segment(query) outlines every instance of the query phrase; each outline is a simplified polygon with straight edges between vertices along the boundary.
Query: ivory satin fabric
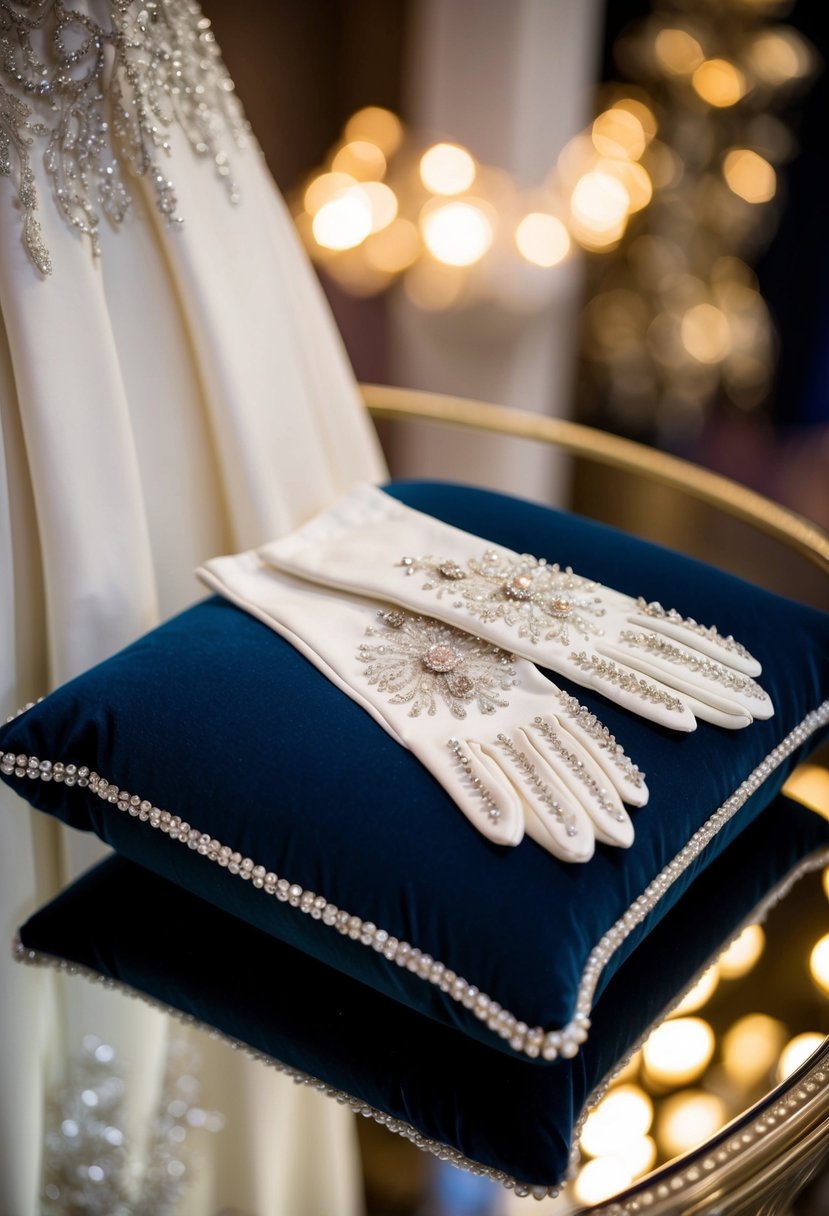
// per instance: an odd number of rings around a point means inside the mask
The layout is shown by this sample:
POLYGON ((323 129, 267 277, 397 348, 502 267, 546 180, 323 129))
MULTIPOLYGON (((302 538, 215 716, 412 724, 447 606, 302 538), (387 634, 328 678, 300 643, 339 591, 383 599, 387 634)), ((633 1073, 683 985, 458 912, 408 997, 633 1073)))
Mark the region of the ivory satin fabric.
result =
MULTIPOLYGON (((156 210, 143 182, 132 181, 134 205, 118 232, 101 223, 102 258, 59 217, 36 143, 31 154, 40 198, 39 218, 54 266, 43 280, 26 257, 12 181, 0 177, 0 708, 4 716, 90 666, 203 594, 191 572, 208 557, 261 544, 288 531, 333 501, 356 479, 378 480, 385 474, 381 457, 323 298, 254 141, 243 151, 225 141, 242 201, 232 205, 211 161, 198 158, 179 129, 172 127, 169 167, 184 224, 171 228, 156 210)), ((335 1104, 204 1038, 203 1103, 226 1114, 227 1128, 202 1145, 209 1151, 180 1211, 205 1216, 226 1207, 252 1216, 356 1213, 361 1205, 352 1117, 335 1104)), ((137 1132, 155 1100, 165 1041, 182 1028, 126 998, 14 965, 3 948, 0 960, 0 1211, 9 1216, 31 1216, 38 1211, 44 1094, 62 1076, 64 1053, 78 1051, 82 1035, 91 1031, 112 1042, 122 1060, 138 1061, 127 1118, 137 1132)), ((100 854, 100 845, 29 812, 10 792, 0 792, 0 930, 6 943, 29 913, 100 854)))

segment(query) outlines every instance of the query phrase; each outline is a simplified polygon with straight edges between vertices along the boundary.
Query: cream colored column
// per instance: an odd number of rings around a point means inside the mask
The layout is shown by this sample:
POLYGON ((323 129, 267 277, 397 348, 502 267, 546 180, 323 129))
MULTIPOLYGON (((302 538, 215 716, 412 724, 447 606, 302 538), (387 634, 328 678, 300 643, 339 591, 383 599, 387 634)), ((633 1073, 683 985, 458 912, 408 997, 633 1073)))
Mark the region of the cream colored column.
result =
MULTIPOLYGON (((524 189, 542 183, 566 141, 591 119, 602 9, 597 0, 421 0, 414 8, 409 57, 408 118, 417 133, 451 138, 467 146, 480 161, 506 169, 524 189)), ((498 282, 500 300, 457 311, 429 312, 417 308, 399 291, 392 302, 391 380, 406 386, 446 392, 560 416, 569 415, 573 389, 582 276, 578 261, 573 260, 547 273, 513 262, 510 279, 498 282), (552 286, 539 293, 540 275, 555 275, 552 286)), ((553 455, 520 442, 446 434, 413 425, 400 434, 392 460, 396 475, 431 475, 485 484, 534 498, 562 501, 566 469, 553 455)))

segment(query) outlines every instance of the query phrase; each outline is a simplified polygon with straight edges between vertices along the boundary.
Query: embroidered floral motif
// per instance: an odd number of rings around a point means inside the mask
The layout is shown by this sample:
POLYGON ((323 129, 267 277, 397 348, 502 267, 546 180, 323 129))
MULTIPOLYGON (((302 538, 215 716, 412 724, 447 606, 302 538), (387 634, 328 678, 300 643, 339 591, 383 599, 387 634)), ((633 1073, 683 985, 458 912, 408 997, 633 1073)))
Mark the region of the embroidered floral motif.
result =
POLYGON ((469 705, 475 705, 482 714, 490 714, 509 704, 499 694, 517 684, 512 656, 494 645, 435 620, 398 611, 379 610, 377 614, 380 625, 367 628, 367 635, 378 639, 377 643, 360 645, 357 657, 366 664, 365 673, 369 684, 390 695, 390 704, 410 704, 409 716, 419 716, 423 711, 433 716, 442 701, 456 718, 465 718, 469 705))
POLYGON ((17 178, 18 201, 23 212, 23 243, 31 260, 44 276, 51 272, 51 262, 35 216, 38 203, 30 157, 35 143, 44 140, 43 158, 57 205, 67 223, 89 237, 94 254, 101 252, 97 235, 102 215, 117 227, 123 220, 132 200, 123 167, 152 181, 158 210, 171 222, 181 222, 174 187, 161 168, 161 157, 171 152, 167 131, 179 125, 197 154, 211 158, 233 201, 238 197, 223 142, 229 135, 241 147, 248 129, 207 20, 196 3, 161 0, 109 0, 106 22, 65 6, 62 0, 25 1, 0 0, 0 174, 17 178))
POLYGON ((604 633, 596 621, 606 614, 600 596, 594 594, 597 584, 574 573, 569 566, 564 568, 529 555, 513 558, 503 557, 493 549, 487 549, 480 559, 469 559, 465 569, 454 561, 429 557, 403 557, 399 563, 409 576, 422 572, 428 575, 422 589, 436 592, 438 599, 449 593, 460 597, 453 602, 453 608, 465 609, 479 620, 486 623, 500 619, 509 626, 517 626, 518 636, 532 642, 555 641, 569 646, 571 628, 585 639, 604 633))

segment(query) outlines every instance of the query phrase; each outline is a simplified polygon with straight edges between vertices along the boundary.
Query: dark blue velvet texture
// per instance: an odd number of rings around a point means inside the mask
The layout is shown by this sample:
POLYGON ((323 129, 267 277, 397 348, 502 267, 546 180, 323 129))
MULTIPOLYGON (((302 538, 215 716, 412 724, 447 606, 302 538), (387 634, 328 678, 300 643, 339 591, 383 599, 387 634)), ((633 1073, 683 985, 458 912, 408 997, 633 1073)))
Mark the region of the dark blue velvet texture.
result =
MULTIPOLYGON (((633 813, 637 840, 628 852, 601 846, 588 865, 563 865, 528 840, 516 849, 500 849, 478 835, 425 770, 278 636, 220 599, 209 599, 151 633, 0 730, 0 750, 88 765, 108 780, 170 812, 276 873, 427 952, 530 1025, 553 1029, 570 1021, 583 967, 593 947, 693 834, 782 739, 829 695, 829 618, 680 556, 566 514, 465 487, 416 483, 393 487, 395 497, 491 540, 573 566, 580 573, 672 607, 738 636, 765 665, 762 679, 778 710, 774 718, 734 733, 702 723, 690 736, 664 730, 573 686, 569 688, 598 713, 648 775, 650 805, 633 813)), ((435 1018, 509 1051, 508 1046, 452 997, 374 951, 269 895, 84 790, 11 777, 8 782, 35 806, 101 836, 118 851, 296 947, 435 1018)), ((773 798, 793 764, 818 740, 817 735, 768 779, 614 955, 598 990, 694 878, 773 798)))
POLYGON ((431 1020, 332 970, 119 857, 102 863, 38 913, 20 931, 24 946, 94 969, 192 1016, 276 1059, 416 1127, 424 1136, 455 1149, 467 1158, 531 1184, 556 1185, 565 1170, 576 1119, 589 1096, 770 890, 802 857, 829 846, 829 823, 781 797, 708 869, 620 969, 596 1005, 592 1034, 579 1057, 542 1069, 489 1048, 431 1020))

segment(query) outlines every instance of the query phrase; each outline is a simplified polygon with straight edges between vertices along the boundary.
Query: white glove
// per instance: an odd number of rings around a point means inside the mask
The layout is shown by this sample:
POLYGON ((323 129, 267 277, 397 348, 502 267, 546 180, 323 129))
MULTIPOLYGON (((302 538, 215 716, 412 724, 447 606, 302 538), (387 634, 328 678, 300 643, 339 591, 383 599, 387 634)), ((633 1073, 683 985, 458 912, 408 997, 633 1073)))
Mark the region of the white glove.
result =
POLYGON ((428 613, 460 628, 473 629, 483 638, 594 689, 635 713, 677 730, 694 730, 697 717, 730 729, 773 715, 772 702, 753 677, 760 673, 760 664, 737 642, 659 605, 638 600, 529 555, 519 555, 409 508, 372 486, 359 485, 335 505, 290 535, 260 548, 259 555, 268 565, 316 582, 396 604, 416 612, 428 613))
POLYGON ((633 843, 633 826, 621 800, 641 807, 649 795, 642 776, 597 718, 541 675, 533 665, 446 624, 302 582, 263 566, 255 552, 213 559, 197 571, 202 582, 279 633, 421 761, 480 832, 499 845, 518 845, 525 831, 551 853, 569 862, 586 861, 593 855, 595 839, 624 848, 633 843))

